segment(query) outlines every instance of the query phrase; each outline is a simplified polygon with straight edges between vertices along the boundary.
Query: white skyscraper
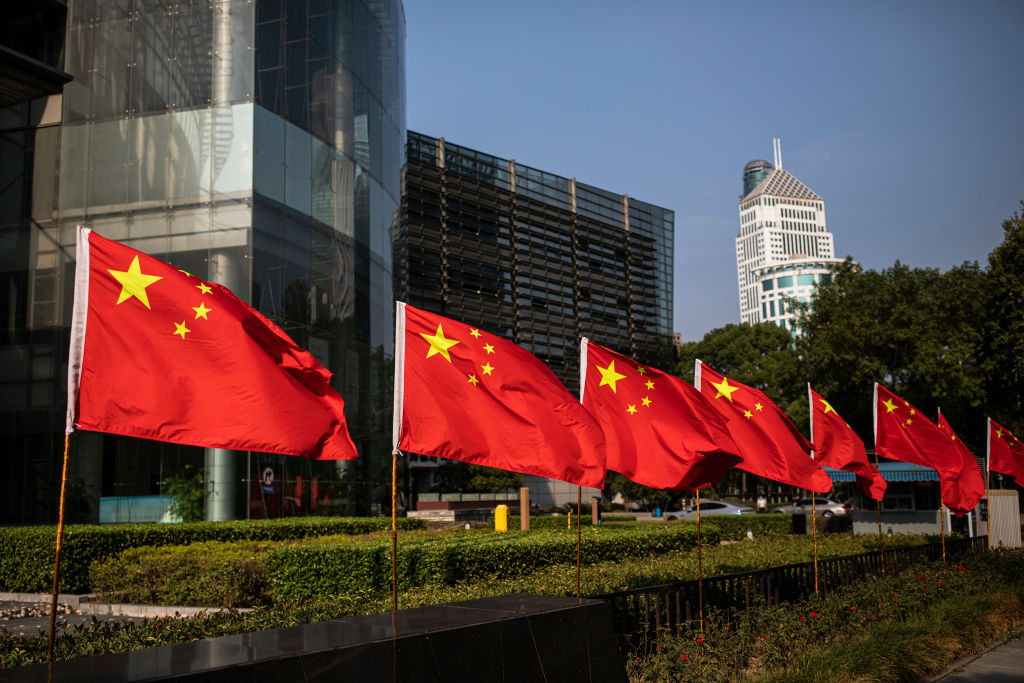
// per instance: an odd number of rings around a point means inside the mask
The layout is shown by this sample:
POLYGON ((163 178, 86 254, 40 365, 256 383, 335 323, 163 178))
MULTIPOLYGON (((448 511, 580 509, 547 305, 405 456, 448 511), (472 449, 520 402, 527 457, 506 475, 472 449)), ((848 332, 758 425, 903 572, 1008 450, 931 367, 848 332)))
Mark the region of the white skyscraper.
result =
POLYGON ((774 138, 774 164, 761 160, 749 162, 744 169, 744 193, 739 202, 740 233, 736 240, 738 284, 741 323, 773 322, 796 333, 796 322, 790 300, 809 301, 816 283, 831 281, 831 266, 843 261, 834 257, 833 235, 827 230, 823 199, 782 167, 780 141, 774 138))

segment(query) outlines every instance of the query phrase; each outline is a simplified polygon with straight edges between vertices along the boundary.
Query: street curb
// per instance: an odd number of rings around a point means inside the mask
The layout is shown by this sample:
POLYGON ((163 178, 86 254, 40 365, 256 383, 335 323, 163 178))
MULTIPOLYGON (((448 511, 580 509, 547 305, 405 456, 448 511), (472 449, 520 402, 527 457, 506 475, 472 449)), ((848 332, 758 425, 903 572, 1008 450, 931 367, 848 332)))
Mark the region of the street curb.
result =
MULTIPOLYGON (((96 594, 58 594, 58 603, 69 605, 81 614, 104 616, 119 616, 143 618, 149 618, 173 616, 189 617, 205 613, 212 613, 227 611, 232 608, 123 604, 95 602, 96 594)), ((14 593, 0 592, 0 602, 40 603, 49 604, 52 600, 52 594, 42 593, 14 593)), ((251 612, 253 608, 233 608, 235 612, 244 613, 251 612)))
POLYGON ((929 680, 929 683, 936 683, 948 677, 957 673, 969 664, 1001 646, 1018 636, 1024 633, 1024 626, 1021 626, 1001 637, 995 641, 983 650, 973 655, 970 655, 952 663, 937 676, 929 680))

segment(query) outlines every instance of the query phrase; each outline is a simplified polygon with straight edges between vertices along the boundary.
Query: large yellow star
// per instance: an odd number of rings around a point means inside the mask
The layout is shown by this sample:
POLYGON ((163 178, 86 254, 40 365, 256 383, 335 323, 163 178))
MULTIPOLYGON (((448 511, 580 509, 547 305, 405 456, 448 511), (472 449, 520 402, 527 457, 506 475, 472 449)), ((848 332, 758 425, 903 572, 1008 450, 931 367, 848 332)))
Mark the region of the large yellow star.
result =
POLYGON ((614 360, 611 360, 606 368, 598 366, 597 367, 602 376, 599 386, 609 385, 614 393, 616 391, 616 382, 622 379, 626 376, 615 371, 615 367, 614 360))
POLYGON ((835 413, 836 412, 827 400, 821 397, 820 400, 825 407, 824 414, 831 412, 835 413))
POLYGON ((894 403, 890 398, 883 402, 883 404, 886 408, 888 413, 893 412, 897 407, 894 403))
POLYGON ((733 402, 731 395, 738 387, 729 386, 727 377, 723 377, 722 382, 717 384, 712 382, 712 386, 716 388, 717 392, 715 397, 716 399, 723 396, 727 398, 730 402, 733 402))
POLYGON ((121 292, 115 306, 132 297, 138 298, 147 308, 151 308, 146 291, 146 288, 162 278, 162 276, 145 275, 141 272, 138 255, 135 255, 127 271, 107 270, 122 286, 121 292))
POLYGON ((451 364, 451 358, 449 354, 448 349, 460 342, 456 340, 445 338, 442 328, 442 325, 439 323, 436 333, 433 335, 422 333, 419 334, 429 343, 430 347, 425 358, 429 358, 436 354, 440 354, 451 364))

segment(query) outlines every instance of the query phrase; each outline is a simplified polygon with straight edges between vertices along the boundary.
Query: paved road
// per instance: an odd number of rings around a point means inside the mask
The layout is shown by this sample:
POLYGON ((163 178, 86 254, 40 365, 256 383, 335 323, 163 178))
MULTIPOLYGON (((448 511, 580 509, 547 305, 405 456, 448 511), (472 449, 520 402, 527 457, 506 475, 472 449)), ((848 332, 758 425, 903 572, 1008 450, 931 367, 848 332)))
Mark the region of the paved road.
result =
MULTIPOLYGON (((37 636, 48 632, 50 619, 50 603, 30 603, 10 601, 0 601, 0 626, 18 635, 26 635, 37 636), (12 616, 12 613, 26 611, 30 616, 12 616)), ((91 623, 94 614, 58 614, 57 621, 59 630, 61 622, 72 626, 84 623, 91 623)), ((95 615, 99 621, 115 620, 120 621, 140 621, 138 617, 107 615, 95 615)))
POLYGON ((1011 683, 1024 682, 1024 629, 1018 629, 1007 641, 992 648, 976 657, 962 660, 932 681, 944 683, 1011 683))

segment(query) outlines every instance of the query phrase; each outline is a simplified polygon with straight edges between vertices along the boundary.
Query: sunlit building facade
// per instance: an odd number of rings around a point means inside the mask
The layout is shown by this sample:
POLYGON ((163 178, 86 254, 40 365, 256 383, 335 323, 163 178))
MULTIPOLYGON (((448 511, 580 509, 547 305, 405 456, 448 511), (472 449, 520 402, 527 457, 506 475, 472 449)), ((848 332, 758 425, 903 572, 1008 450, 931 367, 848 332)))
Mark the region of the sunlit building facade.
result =
POLYGON ((390 452, 392 327, 392 226, 399 206, 405 134, 404 10, 400 1, 334 3, 309 0, 216 0, 200 3, 129 0, 99 2, 70 0, 67 5, 57 65, 74 77, 59 93, 0 110, 4 169, 21 177, 17 192, 0 193, 0 245, 4 325, 0 424, 12 467, 0 485, 0 523, 54 520, 65 408, 68 325, 72 301, 76 225, 81 224, 206 279, 225 285, 271 319, 333 371, 360 457, 354 464, 315 463, 297 458, 179 446, 85 432, 73 433, 70 483, 82 519, 150 518, 155 511, 143 498, 160 498, 168 477, 182 473, 187 465, 207 472, 207 519, 222 519, 330 512, 370 512, 377 504, 372 491, 390 476, 385 456, 390 452), (262 485, 269 468, 272 484, 262 485))
POLYGON ((755 159, 744 168, 744 192, 739 201, 740 232, 735 241, 739 298, 740 321, 746 323, 771 322, 798 334, 795 302, 810 302, 816 284, 830 282, 832 268, 842 260, 835 258, 833 236, 827 229, 823 199, 782 167, 780 142, 775 140, 775 163, 755 159))

